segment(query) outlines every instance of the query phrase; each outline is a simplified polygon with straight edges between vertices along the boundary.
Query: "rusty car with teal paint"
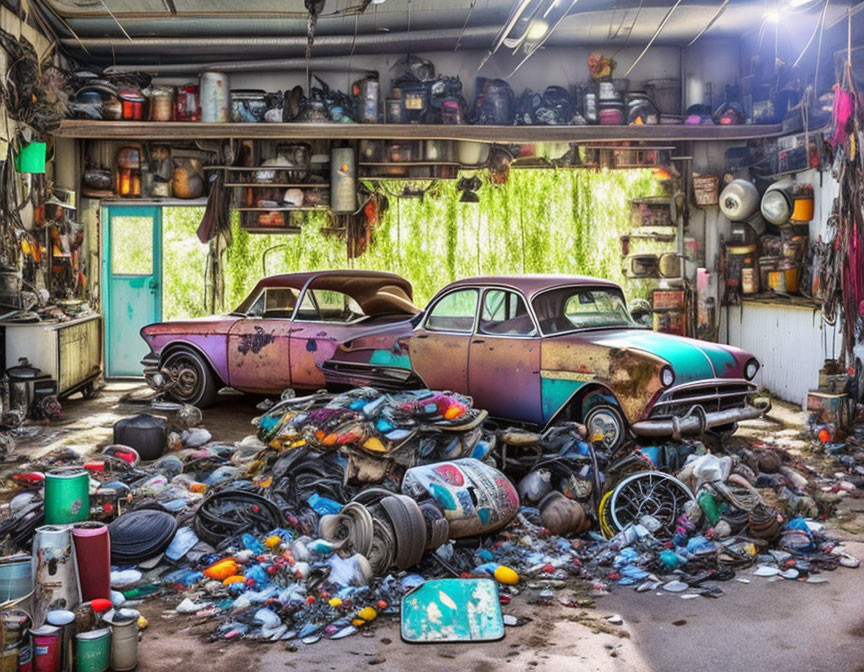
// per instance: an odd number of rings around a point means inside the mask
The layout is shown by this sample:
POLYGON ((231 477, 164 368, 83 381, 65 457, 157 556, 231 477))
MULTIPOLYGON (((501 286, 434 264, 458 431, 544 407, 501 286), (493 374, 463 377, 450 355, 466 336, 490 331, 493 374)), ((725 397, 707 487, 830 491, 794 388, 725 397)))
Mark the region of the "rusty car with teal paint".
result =
POLYGON ((471 395, 476 406, 488 410, 491 416, 543 428, 562 420, 584 422, 591 436, 613 450, 632 436, 649 438, 732 431, 738 421, 755 418, 767 411, 766 403, 751 403, 757 388, 753 381, 760 367, 754 356, 738 348, 655 332, 636 324, 627 309, 622 288, 611 281, 581 276, 505 276, 468 278, 451 283, 436 294, 409 333, 394 338, 392 345, 383 351, 376 337, 363 336, 346 341, 322 367, 330 384, 387 386, 407 382, 471 395))

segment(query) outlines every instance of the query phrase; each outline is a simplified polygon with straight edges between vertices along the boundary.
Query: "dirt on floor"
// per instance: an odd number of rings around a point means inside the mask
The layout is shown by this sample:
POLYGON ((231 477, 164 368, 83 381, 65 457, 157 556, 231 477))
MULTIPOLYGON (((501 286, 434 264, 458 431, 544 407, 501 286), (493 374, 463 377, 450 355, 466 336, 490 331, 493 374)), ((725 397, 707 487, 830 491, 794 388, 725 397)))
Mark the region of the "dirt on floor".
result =
MULTIPOLYGON (((665 592, 635 593, 632 589, 614 586, 610 595, 590 600, 587 583, 577 596, 564 591, 557 596, 578 606, 534 605, 527 590, 504 607, 504 611, 526 621, 521 627, 508 627, 503 641, 484 644, 408 644, 401 641, 397 621, 380 618, 352 637, 341 640, 322 640, 315 644, 210 641, 216 622, 180 616, 173 610, 176 600, 147 600, 138 606, 150 623, 139 645, 141 672, 176 669, 186 672, 236 672, 240 670, 353 670, 361 669, 404 670, 421 665, 423 670, 457 670, 468 672, 595 670, 718 671, 745 667, 749 670, 829 670, 839 672, 858 670, 864 653, 864 604, 859 597, 864 573, 842 569, 828 575, 828 584, 812 585, 789 581, 771 581, 740 572, 738 579, 723 584, 724 598, 685 600, 665 592), (614 626, 605 618, 619 614, 624 623, 614 626)), ((150 411, 149 404, 134 400, 147 397, 147 389, 137 384, 114 384, 102 389, 93 400, 67 400, 62 420, 43 427, 39 435, 17 447, 20 458, 32 459, 58 448, 70 448, 83 455, 111 442, 113 422, 131 414, 150 411)), ((254 432, 250 420, 260 412, 254 407, 261 399, 227 395, 205 413, 204 425, 218 441, 234 442, 254 432)), ((773 438, 793 450, 806 451, 808 443, 796 440, 804 417, 798 409, 780 403, 766 420, 748 423, 740 433, 773 438)), ((864 558, 864 506, 856 500, 844 501, 832 523, 852 553, 864 558)))

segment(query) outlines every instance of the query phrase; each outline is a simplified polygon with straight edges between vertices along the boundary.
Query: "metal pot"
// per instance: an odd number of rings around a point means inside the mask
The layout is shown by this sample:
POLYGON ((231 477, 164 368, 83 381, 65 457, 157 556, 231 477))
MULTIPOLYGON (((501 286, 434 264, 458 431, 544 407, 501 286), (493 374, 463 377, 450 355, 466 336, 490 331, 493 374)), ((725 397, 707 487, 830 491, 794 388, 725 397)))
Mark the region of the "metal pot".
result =
POLYGON ((134 669, 138 663, 138 624, 136 619, 110 621, 111 631, 111 669, 117 672, 125 672, 134 669))
POLYGON ((754 185, 748 181, 740 179, 736 179, 726 186, 720 196, 719 203, 722 212, 730 221, 744 221, 756 212, 760 205, 760 200, 758 191, 754 185))
POLYGON ((35 382, 43 377, 41 370, 31 365, 26 357, 18 360, 18 365, 7 369, 6 373, 9 379, 10 393, 10 405, 12 409, 20 410, 29 415, 35 395, 35 382))

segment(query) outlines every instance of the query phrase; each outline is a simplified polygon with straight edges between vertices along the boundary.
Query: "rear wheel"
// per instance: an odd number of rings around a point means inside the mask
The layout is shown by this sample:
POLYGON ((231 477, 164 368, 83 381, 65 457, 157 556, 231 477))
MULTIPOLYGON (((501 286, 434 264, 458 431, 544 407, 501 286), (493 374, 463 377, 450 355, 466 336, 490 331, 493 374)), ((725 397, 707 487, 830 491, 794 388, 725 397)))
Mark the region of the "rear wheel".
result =
POLYGON ((209 365, 202 356, 193 350, 185 348, 181 348, 172 351, 166 356, 161 367, 168 372, 171 383, 170 387, 167 391, 168 396, 179 403, 190 404, 203 408, 209 407, 215 402, 218 392, 217 380, 209 365))
POLYGON ((604 404, 591 407, 583 416, 588 435, 590 441, 600 443, 605 450, 614 451, 623 444, 627 436, 627 428, 622 414, 615 406, 604 404))

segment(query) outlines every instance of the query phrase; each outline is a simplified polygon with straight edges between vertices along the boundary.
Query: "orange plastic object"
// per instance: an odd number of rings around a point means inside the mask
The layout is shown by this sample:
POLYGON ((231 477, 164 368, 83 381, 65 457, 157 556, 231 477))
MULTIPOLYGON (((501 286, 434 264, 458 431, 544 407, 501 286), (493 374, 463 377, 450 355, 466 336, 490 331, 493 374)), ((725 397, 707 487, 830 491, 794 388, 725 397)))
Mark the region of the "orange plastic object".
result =
POLYGON ((203 570, 203 574, 209 578, 222 581, 231 576, 237 574, 240 569, 240 565, 232 559, 225 559, 215 563, 203 570))
POLYGON ((224 586, 228 586, 237 583, 241 583, 245 581, 245 577, 240 575, 234 574, 227 577, 222 581, 224 586))

